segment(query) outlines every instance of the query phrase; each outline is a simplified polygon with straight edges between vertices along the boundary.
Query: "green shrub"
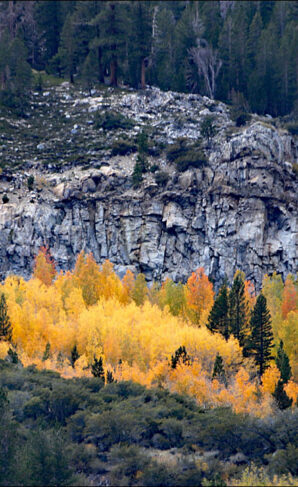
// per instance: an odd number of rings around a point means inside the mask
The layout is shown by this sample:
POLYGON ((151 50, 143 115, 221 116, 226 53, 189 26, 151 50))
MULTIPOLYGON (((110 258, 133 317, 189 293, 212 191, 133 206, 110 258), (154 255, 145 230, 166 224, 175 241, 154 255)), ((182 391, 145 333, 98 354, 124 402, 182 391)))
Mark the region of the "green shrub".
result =
POLYGON ((142 177, 143 172, 141 166, 137 161, 134 167, 132 178, 133 187, 137 189, 140 185, 143 179, 143 175, 142 177))
POLYGON ((202 151, 193 149, 188 151, 183 155, 179 157, 175 160, 176 167, 179 172, 181 172, 185 171, 191 167, 197 168, 201 167, 207 163, 207 161, 206 157, 202 151))
POLYGON ((250 121, 251 117, 250 115, 244 112, 238 115, 235 121, 237 127, 243 126, 244 125, 248 122, 250 121))
POLYGON ((139 187, 143 179, 142 175, 148 171, 148 163, 146 158, 142 155, 138 155, 137 160, 135 164, 133 173, 132 178, 133 185, 135 188, 139 187))
POLYGON ((111 153, 113 156, 118 155, 124 155, 129 154, 136 151, 137 148, 135 144, 130 140, 129 140, 120 139, 112 143, 112 151, 111 153))
POLYGON ((129 129, 133 127, 135 123, 131 119, 127 118, 118 112, 114 111, 103 112, 97 111, 95 115, 94 124, 95 128, 102 128, 105 130, 120 129, 129 129))
POLYGON ((150 168, 150 172, 153 173, 154 173, 159 170, 159 165, 157 164, 153 164, 150 168))
POLYGON ((298 122, 291 122, 293 123, 289 123, 286 125, 286 129, 293 135, 298 135, 298 122))
POLYGON ((5 204, 9 202, 9 196, 8 198, 7 194, 5 194, 2 196, 2 200, 3 204, 5 204))
POLYGON ((243 108, 239 107, 232 107, 230 111, 231 118, 235 123, 237 127, 239 127, 244 125, 251 120, 251 115, 244 110, 243 108))
POLYGON ((148 137, 147 133, 143 130, 143 131, 139 133, 137 138, 138 148, 138 152, 141 153, 148 153, 148 137))
POLYGON ((179 138, 174 144, 169 145, 166 151, 167 160, 170 162, 174 162, 178 159, 177 158, 182 156, 186 154, 188 150, 187 145, 187 139, 183 138, 179 138))
POLYGON ((27 183, 29 191, 32 191, 33 190, 34 182, 34 176, 32 175, 30 175, 27 180, 27 183))
POLYGON ((157 184, 161 186, 165 186, 167 183, 169 179, 169 174, 166 172, 162 171, 158 171, 155 175, 155 180, 157 184))
POLYGON ((206 164, 207 160, 204 154, 200 149, 198 143, 190 145, 187 145, 187 139, 181 138, 174 143, 170 145, 167 149, 166 153, 168 161, 175 163, 177 170, 180 172, 184 171, 191 167, 195 167, 198 168, 206 164))
POLYGON ((205 116, 205 117, 201 123, 200 128, 201 134, 205 139, 206 137, 208 141, 214 137, 216 133, 216 128, 214 124, 215 118, 215 117, 211 115, 210 115, 205 116))

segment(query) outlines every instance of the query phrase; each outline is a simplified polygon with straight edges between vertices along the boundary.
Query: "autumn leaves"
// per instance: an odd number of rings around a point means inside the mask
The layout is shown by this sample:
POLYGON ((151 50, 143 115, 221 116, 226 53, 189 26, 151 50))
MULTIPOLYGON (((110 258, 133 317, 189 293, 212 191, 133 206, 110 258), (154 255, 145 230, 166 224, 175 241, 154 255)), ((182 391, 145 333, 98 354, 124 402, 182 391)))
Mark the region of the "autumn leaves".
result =
MULTIPOLYGON (((225 294, 228 299, 229 317, 233 308, 233 320, 228 321, 229 334, 225 337, 221 330, 208 330, 212 314, 215 320, 214 307, 221 293, 215 296, 212 284, 201 267, 192 274, 185 285, 167 279, 161 286, 156 283, 149 289, 142 273, 135 277, 129 270, 121 281, 113 270, 112 264, 107 261, 98 266, 91 254, 87 255, 83 252, 79 255, 73 271, 57 274, 55 265, 47 249, 43 248, 36 258, 33 277, 27 282, 16 276, 9 276, 0 289, 0 294, 4 293, 12 326, 12 340, 20 359, 24 365, 35 363, 38 367, 56 369, 66 377, 87 375, 91 376, 94 359, 101 360, 105 375, 109 372, 117 380, 132 380, 147 386, 159 385, 170 390, 191 395, 204 407, 230 405, 237 411, 252 412, 261 416, 271 411, 274 404, 272 394, 280 377, 279 371, 269 357, 267 365, 262 371, 263 379, 260 386, 254 358, 243 356, 243 334, 247 333, 252 313, 256 308, 256 298, 252 284, 243 280, 242 274, 236 274, 231 290, 226 286, 225 294), (188 360, 177 360, 173 368, 170 361, 180 347, 184 347, 188 360), (213 374, 219 361, 221 366, 220 373, 213 374), (72 356, 76 346, 76 361, 72 356)), ((298 316, 293 297, 295 286, 293 279, 281 288, 271 283, 274 277, 265 279, 263 288, 274 323, 274 338, 277 345, 283 339, 285 352, 289 354, 293 372, 295 371, 295 355, 291 354, 295 332, 291 336, 283 331, 283 322, 298 316), (281 325, 275 321, 277 312, 281 325), (278 287, 279 301, 275 296, 278 287)), ((295 397, 297 386, 290 379, 284 387, 290 397, 295 397)), ((0 359, 5 357, 8 349, 2 343, 0 347, 0 359)))

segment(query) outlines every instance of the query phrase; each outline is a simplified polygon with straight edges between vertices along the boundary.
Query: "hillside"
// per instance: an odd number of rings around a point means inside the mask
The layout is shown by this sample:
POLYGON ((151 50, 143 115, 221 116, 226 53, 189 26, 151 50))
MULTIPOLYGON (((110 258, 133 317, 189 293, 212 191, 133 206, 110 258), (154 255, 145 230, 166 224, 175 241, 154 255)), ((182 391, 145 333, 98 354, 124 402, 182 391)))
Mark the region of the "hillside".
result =
POLYGON ((195 268, 202 266, 213 281, 220 282, 226 274, 230 282, 237 268, 243 270, 249 279, 259 284, 264 275, 275 270, 285 276, 296 271, 297 245, 297 138, 286 130, 279 119, 254 115, 241 122, 232 120, 233 112, 227 105, 199 95, 163 92, 154 87, 139 92, 128 88, 116 89, 104 87, 93 91, 91 95, 65 81, 57 85, 50 84, 41 92, 33 92, 24 118, 17 118, 8 112, 3 113, 0 122, 2 127, 0 152, 2 171, 0 178, 0 274, 2 278, 11 272, 29 276, 32 270, 33 257, 44 242, 50 247, 58 267, 65 270, 72 267, 80 250, 91 251, 98 262, 109 259, 121 277, 126 269, 144 273, 148 281, 163 279, 168 276, 177 281, 186 279, 195 268), (202 123, 210 119, 213 133, 211 137, 202 136, 202 123), (138 156, 140 161, 133 176, 138 156))
POLYGON ((161 389, 148 390, 137 384, 126 382, 103 385, 102 381, 96 378, 65 380, 56 373, 49 371, 38 372, 34 367, 23 368, 0 360, 0 410, 1 414, 0 433, 0 485, 76 485, 97 486, 122 485, 151 486, 222 485, 245 486, 258 485, 295 486, 297 482, 293 476, 298 475, 295 464, 296 446, 297 414, 289 411, 278 413, 273 419, 259 420, 232 413, 229 409, 222 408, 211 411, 203 411, 192 401, 178 394, 171 394, 161 389))

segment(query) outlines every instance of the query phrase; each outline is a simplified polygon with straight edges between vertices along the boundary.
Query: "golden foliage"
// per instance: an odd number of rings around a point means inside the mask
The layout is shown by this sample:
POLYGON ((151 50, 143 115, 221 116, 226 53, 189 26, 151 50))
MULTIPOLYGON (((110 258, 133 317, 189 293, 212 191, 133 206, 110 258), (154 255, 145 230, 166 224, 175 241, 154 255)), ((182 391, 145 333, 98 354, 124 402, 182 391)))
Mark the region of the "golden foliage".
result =
MULTIPOLYGON (((251 360, 244 359, 238 341, 231 337, 227 342, 219 333, 212 334, 204 324, 212 307, 214 294, 212 285, 201 268, 191 275, 186 285, 176 284, 169 279, 160 287, 156 285, 149 291, 143 274, 136 277, 128 270, 122 281, 117 277, 110 262, 106 260, 101 267, 97 265, 92 255, 81 252, 73 272, 60 273, 53 282, 43 280, 35 274, 28 282, 16 276, 9 276, 0 287, 0 291, 5 293, 12 327, 12 338, 24 366, 34 363, 40 368, 49 368, 59 371, 64 377, 91 376, 90 365, 96 357, 102 357, 105 370, 111 370, 116 380, 132 380, 149 387, 159 385, 172 391, 192 395, 203 408, 229 404, 237 412, 248 412, 261 416, 268 414, 272 411, 272 395, 280 373, 274 364, 263 374, 263 384, 259 386, 251 360), (171 357, 180 346, 184 346, 190 358, 190 364, 178 364, 176 368, 171 368, 171 357), (212 380, 213 366, 218 353, 223 359, 226 381, 212 380), (69 358, 74 344, 78 347, 79 357, 72 368, 69 358), (47 360, 43 360, 46 343, 50 343, 51 355, 47 360)), ((297 312, 290 307, 278 330, 278 337, 284 340, 286 350, 292 362, 295 357, 297 338, 297 312)), ((275 275, 273 283, 267 276, 264 282, 265 289, 280 316, 281 312, 283 285, 275 275)), ((249 282, 244 286, 248 309, 252 307, 255 299, 254 287, 249 282)), ((297 395, 297 385, 290 381, 285 387, 289 397, 297 395)), ((8 344, 1 342, 0 347, 0 358, 7 356, 8 344)))

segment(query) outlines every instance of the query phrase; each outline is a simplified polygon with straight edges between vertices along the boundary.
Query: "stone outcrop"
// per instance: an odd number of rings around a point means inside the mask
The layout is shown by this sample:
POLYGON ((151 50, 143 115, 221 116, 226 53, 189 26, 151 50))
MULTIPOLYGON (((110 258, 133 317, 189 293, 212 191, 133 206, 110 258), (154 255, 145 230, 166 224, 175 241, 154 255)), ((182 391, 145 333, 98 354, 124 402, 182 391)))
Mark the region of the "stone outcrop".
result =
MULTIPOLYGON (((209 146, 205 143, 204 151, 208 158, 208 164, 200 169, 192 168, 179 174, 173 165, 168 165, 163 152, 154 159, 170 175, 166 186, 158 186, 152 174, 148 173, 139 189, 133 189, 131 179, 136 154, 112 157, 109 152, 92 155, 97 164, 91 162, 88 167, 65 165, 65 172, 51 167, 41 170, 40 157, 25 166, 23 172, 3 171, 0 182, 0 192, 9 196, 9 202, 4 204, 0 201, 0 277, 15 273, 28 277, 32 271, 33 259, 41 245, 48 244, 60 269, 73 268, 77 254, 83 249, 92 252, 98 262, 109 259, 121 277, 127 269, 145 274, 148 281, 164 279, 167 275, 176 281, 186 279, 195 268, 203 266, 207 274, 219 283, 226 274, 230 281, 236 269, 242 269, 248 278, 260 284, 264 274, 275 270, 284 276, 297 271, 297 179, 292 165, 297 161, 298 144, 287 132, 256 116, 249 125, 237 129, 231 120, 227 106, 196 95, 165 93, 155 89, 140 94, 125 91, 120 95, 101 96, 97 93, 92 97, 68 95, 60 88, 69 114, 81 107, 86 119, 78 121, 76 129, 95 137, 95 130, 89 120, 94 110, 100 109, 101 105, 115 108, 126 116, 134 119, 136 125, 126 135, 132 137, 148 122, 154 131, 153 140, 170 143, 180 136, 195 140, 200 134, 200 122, 203 116, 211 113, 216 117, 217 135, 209 146), (36 184, 33 192, 27 189, 27 176, 34 173, 36 184)), ((52 150, 50 141, 39 141, 52 150)), ((112 138, 120 135, 113 131, 112 138)), ((74 130, 72 123, 68 130, 74 130)))

